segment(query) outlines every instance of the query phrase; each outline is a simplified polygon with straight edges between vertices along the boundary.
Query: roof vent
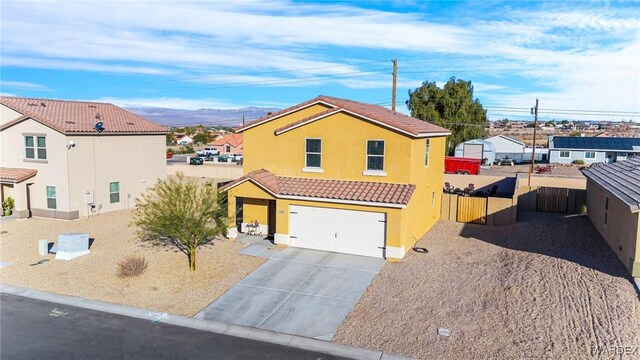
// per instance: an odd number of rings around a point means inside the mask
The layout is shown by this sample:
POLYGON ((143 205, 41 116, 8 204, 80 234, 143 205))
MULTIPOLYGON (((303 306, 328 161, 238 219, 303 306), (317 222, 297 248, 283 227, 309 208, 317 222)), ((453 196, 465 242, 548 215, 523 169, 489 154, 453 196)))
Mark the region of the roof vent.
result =
POLYGON ((100 113, 96 113, 95 118, 97 119, 101 119, 101 117, 100 113))
POLYGON ((89 104, 88 107, 91 108, 96 108, 96 105, 89 104))
POLYGON ((26 105, 31 106, 38 106, 38 104, 36 103, 29 103, 26 105))
POLYGON ((39 104, 44 107, 46 107, 46 103, 42 102, 39 104))
POLYGON ((125 124, 130 125, 136 125, 132 122, 128 122, 125 124))
POLYGON ((75 124, 75 122, 73 121, 65 121, 66 124, 75 124))

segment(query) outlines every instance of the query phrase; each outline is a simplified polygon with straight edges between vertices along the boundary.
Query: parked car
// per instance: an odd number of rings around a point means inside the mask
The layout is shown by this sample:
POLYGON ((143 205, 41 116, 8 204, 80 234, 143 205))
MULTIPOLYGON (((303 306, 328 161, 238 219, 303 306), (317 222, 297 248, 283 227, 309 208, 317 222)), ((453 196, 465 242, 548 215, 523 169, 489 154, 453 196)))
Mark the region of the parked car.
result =
POLYGON ((173 153, 169 152, 166 153, 166 158, 169 159, 173 158, 173 153))
POLYGON ((199 156, 207 157, 210 156, 215 156, 220 155, 220 151, 214 148, 210 147, 206 147, 202 150, 198 150, 196 154, 199 156))
POLYGON ((204 159, 201 157, 197 156, 195 157, 191 157, 189 160, 189 165, 201 165, 204 163, 204 159))
POLYGON ((228 156, 231 158, 232 162, 239 162, 243 160, 243 156, 240 154, 232 154, 228 156))
POLYGON ((221 155, 219 156, 218 157, 218 162, 228 162, 226 161, 230 158, 226 155, 221 155))

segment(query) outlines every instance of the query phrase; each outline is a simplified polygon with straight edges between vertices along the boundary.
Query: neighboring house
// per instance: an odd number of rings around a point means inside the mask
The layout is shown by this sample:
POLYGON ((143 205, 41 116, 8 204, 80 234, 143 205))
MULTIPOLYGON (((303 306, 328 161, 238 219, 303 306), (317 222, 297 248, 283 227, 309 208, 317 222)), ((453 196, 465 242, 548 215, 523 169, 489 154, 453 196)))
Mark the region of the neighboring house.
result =
MULTIPOLYGON (((446 137, 451 131, 426 122, 374 105, 320 95, 316 98, 247 124, 237 130, 244 135, 244 176, 226 185, 224 189, 228 191, 229 218, 246 232, 248 223, 257 221, 261 232, 273 235, 276 244, 393 259, 400 259, 440 217, 446 137)), ((236 228, 229 229, 229 238, 237 237, 236 228)))
MULTIPOLYGON (((485 139, 485 140, 493 144, 495 148, 495 158, 498 160, 507 158, 512 159, 517 163, 525 161, 529 162, 531 161, 533 148, 526 147, 526 144, 511 137, 503 135, 499 135, 485 139)), ((535 155, 536 157, 536 161, 546 161, 548 158, 548 149, 540 148, 536 148, 535 155)))
POLYGON ((189 145, 193 143, 193 138, 187 135, 183 135, 185 136, 181 136, 179 140, 177 140, 178 145, 189 145))
POLYGON ((495 146, 492 142, 482 139, 473 139, 464 142, 457 145, 454 151, 454 157, 460 157, 478 159, 482 159, 482 168, 487 168, 491 167, 496 159, 497 159, 495 146))
POLYGON ((15 199, 15 212, 19 218, 38 216, 65 219, 73 219, 103 212, 133 207, 135 198, 146 189, 154 185, 158 178, 164 179, 166 175, 165 145, 167 129, 139 116, 111 104, 104 103, 8 97, 0 97, 0 179, 2 200, 9 196, 15 199))
POLYGON ((549 139, 549 163, 563 163, 568 164, 572 163, 576 160, 582 160, 587 164, 603 162, 608 163, 612 163, 623 160, 630 156, 640 154, 640 138, 615 138, 593 137, 565 137, 551 136, 549 139))
POLYGON ((636 278, 640 278, 640 226, 639 216, 640 212, 640 158, 632 158, 620 162, 590 168, 582 172, 587 179, 587 210, 590 220, 631 274, 636 278))
POLYGON ((243 134, 228 134, 217 138, 211 143, 211 146, 220 151, 221 154, 243 154, 243 134))

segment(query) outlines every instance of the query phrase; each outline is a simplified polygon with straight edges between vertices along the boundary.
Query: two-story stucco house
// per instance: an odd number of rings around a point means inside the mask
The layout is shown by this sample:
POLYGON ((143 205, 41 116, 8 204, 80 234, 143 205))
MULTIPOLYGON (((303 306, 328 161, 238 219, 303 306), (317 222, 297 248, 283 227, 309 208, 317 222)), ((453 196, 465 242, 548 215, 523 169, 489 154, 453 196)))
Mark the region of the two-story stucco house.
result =
POLYGON ((2 200, 11 195, 15 200, 15 212, 19 218, 38 216, 65 219, 74 219, 104 212, 132 207, 137 196, 146 189, 154 185, 157 179, 166 177, 165 141, 167 129, 114 105, 105 103, 7 97, 0 97, 0 179, 2 200))
MULTIPOLYGON (((449 130, 378 106, 326 96, 318 97, 248 124, 237 130, 244 134, 244 176, 226 185, 229 197, 229 216, 232 224, 241 223, 240 230, 245 231, 247 223, 257 221, 263 233, 272 234, 276 244, 393 259, 400 259, 439 218, 444 170, 445 143, 449 130)), ((229 233, 230 238, 238 235, 233 228, 229 233)))

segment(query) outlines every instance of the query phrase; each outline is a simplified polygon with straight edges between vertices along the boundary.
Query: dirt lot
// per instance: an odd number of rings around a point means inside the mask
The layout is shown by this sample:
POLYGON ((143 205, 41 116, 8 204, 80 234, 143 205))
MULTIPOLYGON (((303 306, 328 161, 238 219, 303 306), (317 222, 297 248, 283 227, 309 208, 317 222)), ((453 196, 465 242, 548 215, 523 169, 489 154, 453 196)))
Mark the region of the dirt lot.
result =
MULTIPOLYGON (((336 334, 333 341, 422 358, 509 359, 536 358, 591 358, 592 346, 617 346, 640 347, 640 299, 622 264, 585 217, 563 217, 555 214, 528 213, 517 224, 501 227, 489 227, 448 222, 439 222, 418 244, 429 249, 428 255, 411 252, 400 262, 387 264, 373 282, 336 334), (451 330, 450 337, 437 336, 438 327, 451 330)), ((636 355, 629 358, 638 358, 640 348, 636 348, 636 355)))
POLYGON ((9 266, 0 268, 0 279, 2 283, 151 309, 185 315, 194 315, 264 262, 262 258, 240 255, 236 254, 244 245, 222 239, 198 250, 196 273, 189 273, 187 256, 170 248, 157 248, 137 240, 134 228, 128 227, 131 212, 124 210, 102 214, 86 219, 68 221, 38 218, 12 221, 1 226, 4 233, 0 236, 0 260, 14 263, 9 266), (70 261, 55 260, 53 255, 47 256, 48 262, 31 266, 40 260, 38 253, 38 239, 57 241, 58 234, 68 232, 87 232, 94 240, 90 254, 70 261), (148 261, 148 269, 138 278, 123 279, 117 277, 117 263, 130 254, 143 255, 148 261))
MULTIPOLYGON (((530 164, 518 164, 520 165, 508 166, 502 166, 494 165, 489 169, 481 169, 481 175, 502 176, 514 176, 518 173, 528 174, 530 164)), ((540 176, 567 177, 571 177, 582 178, 583 176, 578 165, 566 164, 552 164, 553 168, 551 174, 543 174, 540 176)), ((544 167, 550 165, 545 163, 539 164, 535 163, 534 168, 538 166, 544 167)))

